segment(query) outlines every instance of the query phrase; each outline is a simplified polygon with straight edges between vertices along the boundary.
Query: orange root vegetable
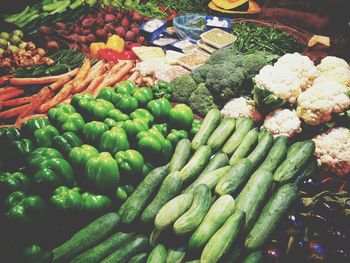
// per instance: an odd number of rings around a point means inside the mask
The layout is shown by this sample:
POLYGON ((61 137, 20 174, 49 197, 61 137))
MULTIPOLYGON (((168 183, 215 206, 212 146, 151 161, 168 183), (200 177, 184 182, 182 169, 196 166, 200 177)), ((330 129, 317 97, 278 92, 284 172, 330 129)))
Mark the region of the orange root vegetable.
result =
POLYGON ((142 82, 143 81, 141 77, 138 77, 134 82, 136 86, 140 86, 142 82))
POLYGON ((10 79, 14 77, 11 75, 6 75, 1 77, 0 78, 0 86, 6 85, 8 84, 10 79))
POLYGON ((6 119, 11 118, 17 116, 22 112, 28 108, 30 106, 28 105, 23 105, 4 111, 0 112, 0 119, 6 119))
POLYGON ((108 73, 106 73, 104 74, 99 76, 92 81, 87 88, 86 91, 87 92, 92 94, 95 89, 101 84, 106 77, 107 77, 108 73))
POLYGON ((10 92, 16 90, 20 90, 22 89, 15 87, 11 86, 8 86, 0 88, 0 95, 2 95, 2 94, 10 92))
POLYGON ((129 80, 135 82, 140 76, 140 72, 138 71, 134 71, 130 76, 128 79, 129 80))
POLYGON ((47 87, 53 92, 61 88, 62 87, 71 80, 71 78, 75 76, 77 72, 72 76, 66 75, 66 76, 60 79, 48 86, 47 87))
POLYGON ((83 64, 79 71, 75 77, 72 84, 73 84, 73 89, 81 84, 82 81, 86 78, 91 67, 91 63, 89 59, 85 59, 83 64))
POLYGON ((0 95, 0 102, 6 101, 6 100, 14 98, 20 95, 24 94, 24 90, 20 89, 16 90, 9 91, 0 95))
POLYGON ((15 99, 7 100, 1 103, 0 102, 0 107, 8 107, 17 106, 29 103, 34 99, 36 95, 31 95, 33 96, 19 98, 15 99))

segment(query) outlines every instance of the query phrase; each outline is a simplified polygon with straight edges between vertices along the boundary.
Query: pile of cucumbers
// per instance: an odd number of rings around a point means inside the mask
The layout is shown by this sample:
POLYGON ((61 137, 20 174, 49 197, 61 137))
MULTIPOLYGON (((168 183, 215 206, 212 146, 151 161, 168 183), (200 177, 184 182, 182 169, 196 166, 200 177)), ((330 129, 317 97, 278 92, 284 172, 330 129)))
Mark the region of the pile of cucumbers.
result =
MULTIPOLYGON (((187 139, 183 139, 178 143, 171 161, 166 165, 155 169, 148 174, 116 214, 122 229, 135 229, 140 228, 143 236, 118 232, 103 242, 99 240, 89 246, 89 250, 80 255, 74 262, 203 262, 207 263, 220 262, 263 262, 263 255, 261 249, 277 226, 283 215, 298 197, 298 184, 306 178, 311 176, 315 169, 315 143, 310 140, 296 142, 290 145, 287 137, 280 136, 274 139, 270 131, 253 128, 253 119, 247 118, 236 120, 230 117, 222 118, 219 110, 213 109, 206 116, 201 127, 191 142, 187 139), (128 241, 120 242, 118 236, 132 235, 128 241), (94 255, 95 260, 88 261, 85 255, 94 255), (103 253, 98 246, 109 247, 103 253), (137 255, 140 261, 130 261, 137 255), (103 254, 104 261, 100 255, 96 261, 98 254, 103 254), (90 248, 99 243, 96 248, 90 248)), ((64 261, 72 260, 72 256, 64 261)), ((79 253, 84 251, 75 249, 79 253)))

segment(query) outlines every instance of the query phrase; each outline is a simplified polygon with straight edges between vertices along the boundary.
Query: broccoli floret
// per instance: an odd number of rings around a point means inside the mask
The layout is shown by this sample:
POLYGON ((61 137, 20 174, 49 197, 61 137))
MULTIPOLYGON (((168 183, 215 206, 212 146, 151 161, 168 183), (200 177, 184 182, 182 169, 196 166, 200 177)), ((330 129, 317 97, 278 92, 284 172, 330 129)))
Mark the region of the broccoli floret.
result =
POLYGON ((193 111, 200 116, 203 117, 207 114, 208 111, 212 109, 217 108, 216 104, 214 102, 213 97, 209 91, 206 87, 204 83, 200 83, 202 84, 199 84, 197 89, 193 92, 189 98, 188 102, 193 111))
POLYGON ((190 74, 187 74, 176 78, 171 81, 171 84, 173 88, 173 99, 178 102, 187 102, 192 92, 197 88, 197 84, 193 79, 190 74))
POLYGON ((258 52, 254 53, 245 55, 243 60, 241 62, 241 66, 244 68, 245 72, 246 78, 251 79, 256 75, 259 73, 260 69, 271 62, 271 56, 270 56, 265 52, 258 52))
POLYGON ((206 62, 206 64, 210 65, 221 64, 225 62, 225 60, 234 54, 232 50, 228 49, 222 49, 224 50, 219 50, 212 53, 210 57, 206 62))
POLYGON ((200 84, 201 83, 205 83, 207 74, 211 70, 212 66, 210 65, 205 64, 192 70, 191 74, 192 78, 196 81, 196 83, 200 84))

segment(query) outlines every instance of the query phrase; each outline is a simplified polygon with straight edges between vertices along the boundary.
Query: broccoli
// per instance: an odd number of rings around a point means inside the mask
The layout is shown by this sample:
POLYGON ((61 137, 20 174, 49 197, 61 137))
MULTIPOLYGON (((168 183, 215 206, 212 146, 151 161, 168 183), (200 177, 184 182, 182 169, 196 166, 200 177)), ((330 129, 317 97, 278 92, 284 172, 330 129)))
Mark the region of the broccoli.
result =
POLYGON ((171 81, 171 85, 173 86, 173 99, 178 102, 187 102, 188 99, 193 91, 197 88, 197 84, 193 79, 190 74, 187 74, 176 78, 171 81))
POLYGON ((228 49, 222 49, 224 50, 219 50, 212 53, 210 57, 206 62, 206 64, 210 65, 223 64, 227 58, 232 56, 234 54, 232 50, 228 49))
POLYGON ((203 65, 194 69, 191 73, 192 78, 199 84, 201 83, 205 83, 207 74, 211 70, 212 66, 210 65, 204 64, 206 65, 203 65))
POLYGON ((207 113, 208 111, 217 107, 214 101, 213 97, 209 91, 206 87, 204 83, 200 83, 202 84, 199 84, 197 89, 193 92, 189 98, 188 102, 193 111, 199 115, 199 116, 204 117, 207 113))
POLYGON ((244 58, 241 62, 241 66, 244 68, 245 72, 246 78, 251 79, 256 75, 259 73, 260 69, 271 62, 273 58, 273 56, 269 56, 269 54, 265 52, 255 52, 257 53, 253 53, 245 55, 244 58))

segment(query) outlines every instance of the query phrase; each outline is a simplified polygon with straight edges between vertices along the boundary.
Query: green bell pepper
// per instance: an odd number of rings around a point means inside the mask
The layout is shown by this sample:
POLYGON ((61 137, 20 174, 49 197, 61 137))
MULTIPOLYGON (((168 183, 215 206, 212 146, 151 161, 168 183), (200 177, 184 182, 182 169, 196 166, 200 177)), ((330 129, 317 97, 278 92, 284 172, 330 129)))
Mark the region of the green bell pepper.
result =
POLYGON ((124 81, 122 81, 115 85, 115 89, 116 93, 123 94, 133 95, 134 92, 137 87, 135 85, 132 81, 128 80, 124 81))
POLYGON ((15 172, 13 173, 5 172, 0 174, 0 195, 2 196, 6 196, 16 191, 22 191, 26 192, 29 188, 30 184, 30 181, 26 175, 21 172, 15 172))
POLYGON ((41 118, 34 118, 27 121, 22 124, 21 129, 23 136, 24 137, 32 139, 35 131, 46 126, 50 124, 49 120, 47 118, 43 118, 39 117, 41 118))
POLYGON ((115 109, 114 105, 110 102, 106 100, 102 99, 97 99, 95 100, 90 102, 86 110, 87 112, 87 114, 83 116, 89 120, 93 120, 102 121, 106 118, 108 117, 108 112, 114 109, 115 109))
POLYGON ((15 164, 18 168, 25 163, 28 156, 33 150, 34 149, 32 143, 29 139, 21 139, 23 140, 12 141, 9 146, 8 159, 8 160, 11 164, 15 164))
POLYGON ((197 133, 200 128, 202 124, 202 120, 196 119, 194 119, 192 123, 192 126, 190 131, 190 135, 193 136, 197 133))
POLYGON ((154 165, 148 162, 145 162, 143 166, 141 174, 142 174, 142 177, 144 177, 150 172, 154 169, 154 165))
POLYGON ((85 211, 89 213, 100 214, 101 214, 105 213, 109 211, 112 205, 112 202, 108 196, 102 195, 97 195, 86 192, 87 193, 82 194, 82 198, 84 203, 85 211))
POLYGON ((53 143, 54 147, 60 151, 63 155, 68 156, 70 152, 74 147, 78 147, 82 145, 82 142, 80 138, 73 132, 66 132, 61 135, 55 136, 53 139, 53 143))
POLYGON ((80 171, 85 170, 86 163, 92 158, 98 156, 99 154, 98 150, 94 147, 90 145, 84 144, 82 146, 73 148, 70 152, 69 155, 68 159, 76 171, 80 171))
POLYGON ((135 119, 133 120, 128 120, 120 124, 121 126, 126 132, 130 140, 134 138, 139 132, 143 131, 147 131, 149 128, 146 121, 142 119, 135 119))
POLYGON ((59 135, 59 132, 54 126, 50 125, 45 126, 45 127, 38 129, 34 132, 34 136, 36 143, 39 147, 52 147, 53 142, 53 138, 59 135))
POLYGON ((125 121, 129 119, 129 116, 118 109, 114 109, 110 111, 109 110, 108 117, 116 121, 117 122, 125 121))
POLYGON ((135 98, 130 95, 126 94, 117 94, 118 99, 116 104, 115 107, 120 110, 124 113, 130 113, 137 109, 138 107, 138 102, 135 98))
POLYGON ((112 191, 116 189, 118 185, 120 177, 119 176, 119 171, 117 161, 112 157, 110 153, 106 152, 101 152, 98 156, 90 158, 86 164, 85 170, 86 180, 91 189, 97 190, 98 192, 107 193, 112 191))
POLYGON ((122 185, 124 186, 120 186, 116 189, 115 194, 117 200, 122 203, 133 193, 135 189, 134 188, 132 185, 122 185))
POLYGON ((104 123, 110 128, 111 128, 117 125, 117 121, 113 120, 115 119, 110 118, 106 118, 103 122, 104 123))
POLYGON ((32 195, 27 196, 24 192, 20 191, 16 191, 11 194, 6 198, 5 203, 6 208, 5 217, 7 219, 14 222, 24 224, 28 224, 33 222, 40 217, 44 216, 45 212, 45 205, 43 200, 40 196, 32 195))
POLYGON ((0 145, 3 147, 13 141, 18 140, 21 138, 21 134, 20 130, 14 127, 2 127, 4 128, 0 128, 0 145))
POLYGON ((173 91, 173 87, 169 84, 164 82, 160 82, 158 83, 152 87, 152 90, 154 98, 164 98, 168 99, 168 100, 172 98, 173 91))
POLYGON ((194 115, 190 107, 184 104, 178 104, 170 110, 169 117, 169 122, 172 127, 178 129, 190 130, 191 128, 194 117, 194 115))
POLYGON ((78 112, 85 116, 88 114, 88 109, 91 102, 95 100, 94 99, 90 93, 80 93, 82 94, 77 94, 73 95, 71 102, 71 104, 76 110, 78 112))
POLYGON ((161 132, 164 137, 166 137, 168 133, 168 127, 169 129, 168 125, 169 126, 167 123, 164 123, 160 124, 155 124, 151 127, 154 128, 161 132))
POLYGON ((154 118, 152 114, 148 111, 145 109, 138 109, 136 110, 130 114, 130 118, 134 120, 135 119, 140 119, 145 121, 146 123, 147 121, 148 126, 152 125, 153 121, 154 123, 154 118))
POLYGON ((105 123, 97 121, 92 121, 85 124, 82 132, 85 140, 88 144, 96 146, 99 144, 100 140, 101 137, 104 132, 109 130, 108 126, 105 123))
POLYGON ((178 130, 172 129, 170 133, 168 134, 167 139, 171 142, 173 147, 175 148, 177 144, 181 139, 188 138, 188 133, 184 130, 178 130))
POLYGON ((101 90, 96 98, 99 99, 103 99, 110 102, 114 105, 116 105, 118 100, 118 97, 115 91, 112 87, 106 87, 102 89, 101 90))
POLYGON ((120 174, 122 179, 126 179, 129 177, 133 177, 138 176, 141 178, 144 161, 143 157, 139 152, 135 150, 129 149, 130 150, 116 152, 115 156, 114 156, 118 164, 120 174))
POLYGON ((140 107, 146 107, 148 103, 152 100, 153 100, 153 94, 151 89, 143 87, 144 88, 137 88, 133 94, 133 97, 137 100, 140 107))
POLYGON ((127 134, 123 128, 117 127, 115 127, 110 130, 103 133, 100 139, 99 148, 100 151, 106 151, 114 155, 116 153, 119 151, 123 151, 130 148, 130 145, 128 139, 127 134))
POLYGON ((159 99, 150 101, 147 106, 147 108, 157 121, 166 120, 168 119, 171 108, 172 107, 170 103, 167 99, 163 98, 161 98, 159 99))
POLYGON ((81 131, 85 123, 84 119, 83 118, 80 114, 76 112, 72 105, 66 104, 67 103, 62 103, 48 111, 48 117, 51 123, 56 127, 62 132, 73 132, 77 133, 81 131))
POLYGON ((69 213, 77 213, 81 212, 84 208, 84 201, 80 193, 80 189, 75 187, 71 189, 65 186, 61 186, 57 188, 56 188, 52 196, 50 197, 50 201, 53 206, 54 207, 58 210, 62 212, 69 213))

